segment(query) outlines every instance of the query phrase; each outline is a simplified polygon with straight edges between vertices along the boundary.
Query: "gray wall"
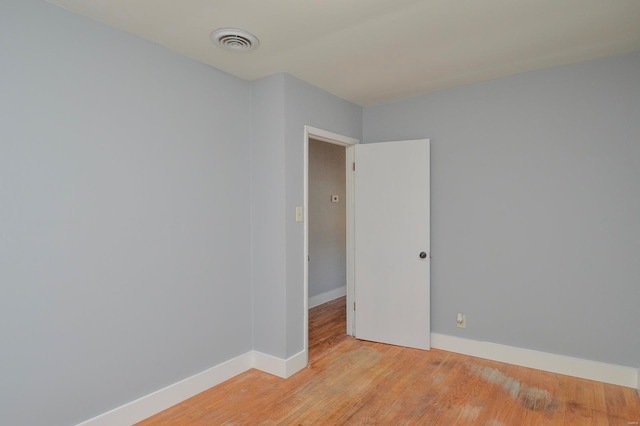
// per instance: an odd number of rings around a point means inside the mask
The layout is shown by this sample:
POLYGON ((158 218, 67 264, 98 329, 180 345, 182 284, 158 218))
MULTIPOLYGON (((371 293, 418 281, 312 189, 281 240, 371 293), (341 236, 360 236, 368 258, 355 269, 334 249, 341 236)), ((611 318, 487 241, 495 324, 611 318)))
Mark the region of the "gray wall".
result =
POLYGON ((432 157, 432 327, 435 332, 640 368, 640 341, 638 337, 640 288, 640 161, 640 53, 636 53, 520 75, 364 109, 365 142, 431 137, 432 157), (461 311, 467 313, 467 329, 455 328, 455 313, 461 311))
MULTIPOLYGON (((362 139, 363 109, 284 73, 249 83, 181 57, 155 45, 66 12, 39 0, 4 0, 0 6, 0 337, 3 345, 0 372, 0 423, 14 425, 75 424, 253 349, 287 359, 303 349, 303 224, 295 222, 295 207, 303 205, 304 124, 362 139)), ((639 367, 637 334, 640 266, 634 266, 640 243, 639 139, 640 55, 634 54, 533 73, 365 109, 365 141, 426 137, 432 138, 433 328, 438 332, 639 367), (464 332, 453 326, 456 311, 466 311, 469 326, 464 332)))
POLYGON ((345 168, 346 156, 346 149, 341 146, 310 139, 309 148, 308 218, 309 240, 308 294, 311 297, 341 288, 345 288, 346 284, 346 172, 345 168), (335 203, 331 201, 331 195, 338 195, 339 202, 335 203))
POLYGON ((252 83, 252 113, 253 119, 251 163, 252 201, 252 258, 254 349, 281 358, 288 358, 303 350, 304 314, 304 246, 303 223, 295 221, 295 208, 303 205, 304 126, 307 125, 360 139, 362 126, 362 108, 339 98, 287 74, 277 74, 252 83))
POLYGON ((0 425, 61 425, 78 423, 252 349, 250 268, 247 254, 250 243, 250 175, 246 171, 251 139, 245 111, 251 106, 251 86, 246 82, 174 54, 165 49, 35 0, 3 0, 0 6, 0 312, 0 425))
POLYGON ((362 108, 357 105, 347 102, 309 84, 289 75, 285 75, 284 88, 285 102, 285 181, 286 199, 285 203, 286 239, 286 338, 287 358, 303 350, 304 310, 304 247, 303 224, 295 221, 295 207, 303 205, 304 125, 307 125, 358 139, 362 139, 362 108))
POLYGON ((252 143, 251 156, 252 208, 252 250, 253 314, 253 348, 258 351, 283 358, 286 351, 286 306, 285 283, 286 279, 285 203, 285 151, 284 128, 285 119, 284 100, 284 74, 278 74, 252 82, 252 143))

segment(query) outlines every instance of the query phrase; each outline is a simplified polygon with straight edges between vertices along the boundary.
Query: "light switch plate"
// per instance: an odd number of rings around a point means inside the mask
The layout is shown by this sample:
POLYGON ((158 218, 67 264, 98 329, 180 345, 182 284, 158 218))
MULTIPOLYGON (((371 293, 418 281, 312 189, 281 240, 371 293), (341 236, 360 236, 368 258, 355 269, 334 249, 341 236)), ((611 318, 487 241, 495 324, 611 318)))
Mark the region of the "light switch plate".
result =
POLYGON ((296 207, 296 222, 302 222, 303 220, 303 207, 296 207))

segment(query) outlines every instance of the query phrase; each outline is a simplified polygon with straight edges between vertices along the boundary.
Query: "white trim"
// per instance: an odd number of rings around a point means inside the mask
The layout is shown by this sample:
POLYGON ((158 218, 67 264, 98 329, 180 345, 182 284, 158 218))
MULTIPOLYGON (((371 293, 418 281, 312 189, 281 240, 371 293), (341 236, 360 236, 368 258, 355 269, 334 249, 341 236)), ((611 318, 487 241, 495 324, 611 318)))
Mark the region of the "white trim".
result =
POLYGON ((310 126, 306 125, 304 126, 305 132, 305 136, 314 138, 313 139, 343 146, 351 146, 359 143, 358 139, 353 138, 317 128, 310 126))
POLYGON ((308 301, 308 308, 310 309, 328 302, 337 299, 346 295, 346 286, 345 286, 335 289, 310 297, 308 301))
POLYGON ((640 388, 640 372, 634 368, 621 366, 566 356, 492 343, 473 340, 431 332, 431 346, 434 348, 530 368, 571 376, 633 388, 640 388))
POLYGON ((308 367, 308 351, 301 351, 286 360, 286 369, 284 378, 288 378, 292 376, 303 369, 308 367))
POLYGON ((287 359, 280 358, 257 351, 253 351, 252 355, 253 359, 253 367, 267 373, 286 379, 304 368, 308 365, 308 352, 302 351, 287 359))
POLYGON ((280 377, 286 379, 307 366, 308 355, 304 350, 286 360, 256 351, 249 351, 244 354, 154 392, 78 424, 77 426, 127 426, 137 423, 223 382, 250 369, 255 368, 280 377))
POLYGON ((303 210, 304 214, 303 233, 303 306, 303 351, 308 354, 308 275, 309 249, 308 208, 309 202, 308 185, 309 155, 309 138, 312 132, 310 127, 304 125, 304 132, 303 155, 303 210))
POLYGON ((347 267, 346 287, 347 305, 347 334, 352 335, 354 314, 352 309, 354 298, 354 288, 355 284, 353 272, 354 234, 354 224, 353 219, 354 215, 353 202, 354 196, 353 175, 350 171, 351 165, 354 160, 354 148, 360 140, 306 125, 304 129, 303 156, 303 200, 304 222, 303 226, 304 244, 302 261, 303 265, 304 308, 303 327, 303 352, 308 355, 308 311, 309 307, 308 280, 309 233, 308 228, 308 181, 309 165, 308 161, 309 143, 309 138, 346 147, 346 194, 347 234, 346 249, 347 257, 346 261, 347 267))
POLYGON ((350 336, 355 336, 355 313, 354 309, 355 303, 355 178, 352 166, 355 162, 355 150, 356 144, 346 148, 346 224, 347 228, 346 243, 346 251, 347 255, 346 264, 346 274, 347 272, 346 285, 347 306, 346 315, 346 333, 350 336))
MULTIPOLYGON (((255 368, 286 379, 307 366, 308 354, 305 350, 285 360, 256 351, 250 351, 239 356, 102 414, 81 423, 77 426, 124 426, 134 424, 162 411, 250 369, 255 368)), ((640 389, 640 371, 634 368, 620 366, 492 343, 478 341, 435 333, 431 333, 431 347, 434 348, 531 368, 633 388, 640 389)))
POLYGON ((285 377, 286 373, 286 363, 284 359, 280 358, 267 354, 257 351, 253 351, 252 354, 253 360, 253 364, 254 368, 279 377, 285 377))
POLYGON ((252 353, 251 351, 173 384, 83 422, 77 426, 104 426, 131 425, 143 420, 210 388, 250 369, 253 361, 252 353))

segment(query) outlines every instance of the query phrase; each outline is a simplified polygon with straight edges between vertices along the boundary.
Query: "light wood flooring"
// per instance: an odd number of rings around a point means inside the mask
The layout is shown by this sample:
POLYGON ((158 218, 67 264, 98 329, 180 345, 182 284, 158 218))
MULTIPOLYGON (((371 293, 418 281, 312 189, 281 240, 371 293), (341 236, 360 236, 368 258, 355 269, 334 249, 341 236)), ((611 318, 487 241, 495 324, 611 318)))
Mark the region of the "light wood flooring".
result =
POLYGON ((286 380, 255 370, 246 372, 144 421, 138 425, 440 425, 484 425, 488 426, 535 425, 637 425, 640 420, 640 398, 635 390, 461 355, 439 350, 423 351, 357 340, 345 335, 345 299, 341 298, 310 310, 309 328, 310 366, 286 380))

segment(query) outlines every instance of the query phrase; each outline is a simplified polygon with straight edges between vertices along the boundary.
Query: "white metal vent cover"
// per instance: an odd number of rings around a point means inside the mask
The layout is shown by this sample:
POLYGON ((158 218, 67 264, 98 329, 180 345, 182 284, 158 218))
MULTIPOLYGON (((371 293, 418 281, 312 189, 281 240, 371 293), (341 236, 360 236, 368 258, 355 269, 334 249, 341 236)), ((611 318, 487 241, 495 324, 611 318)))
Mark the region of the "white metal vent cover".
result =
POLYGON ((257 37, 241 29, 229 28, 222 28, 212 32, 210 36, 213 42, 228 50, 236 52, 248 52, 258 47, 260 43, 257 37))

